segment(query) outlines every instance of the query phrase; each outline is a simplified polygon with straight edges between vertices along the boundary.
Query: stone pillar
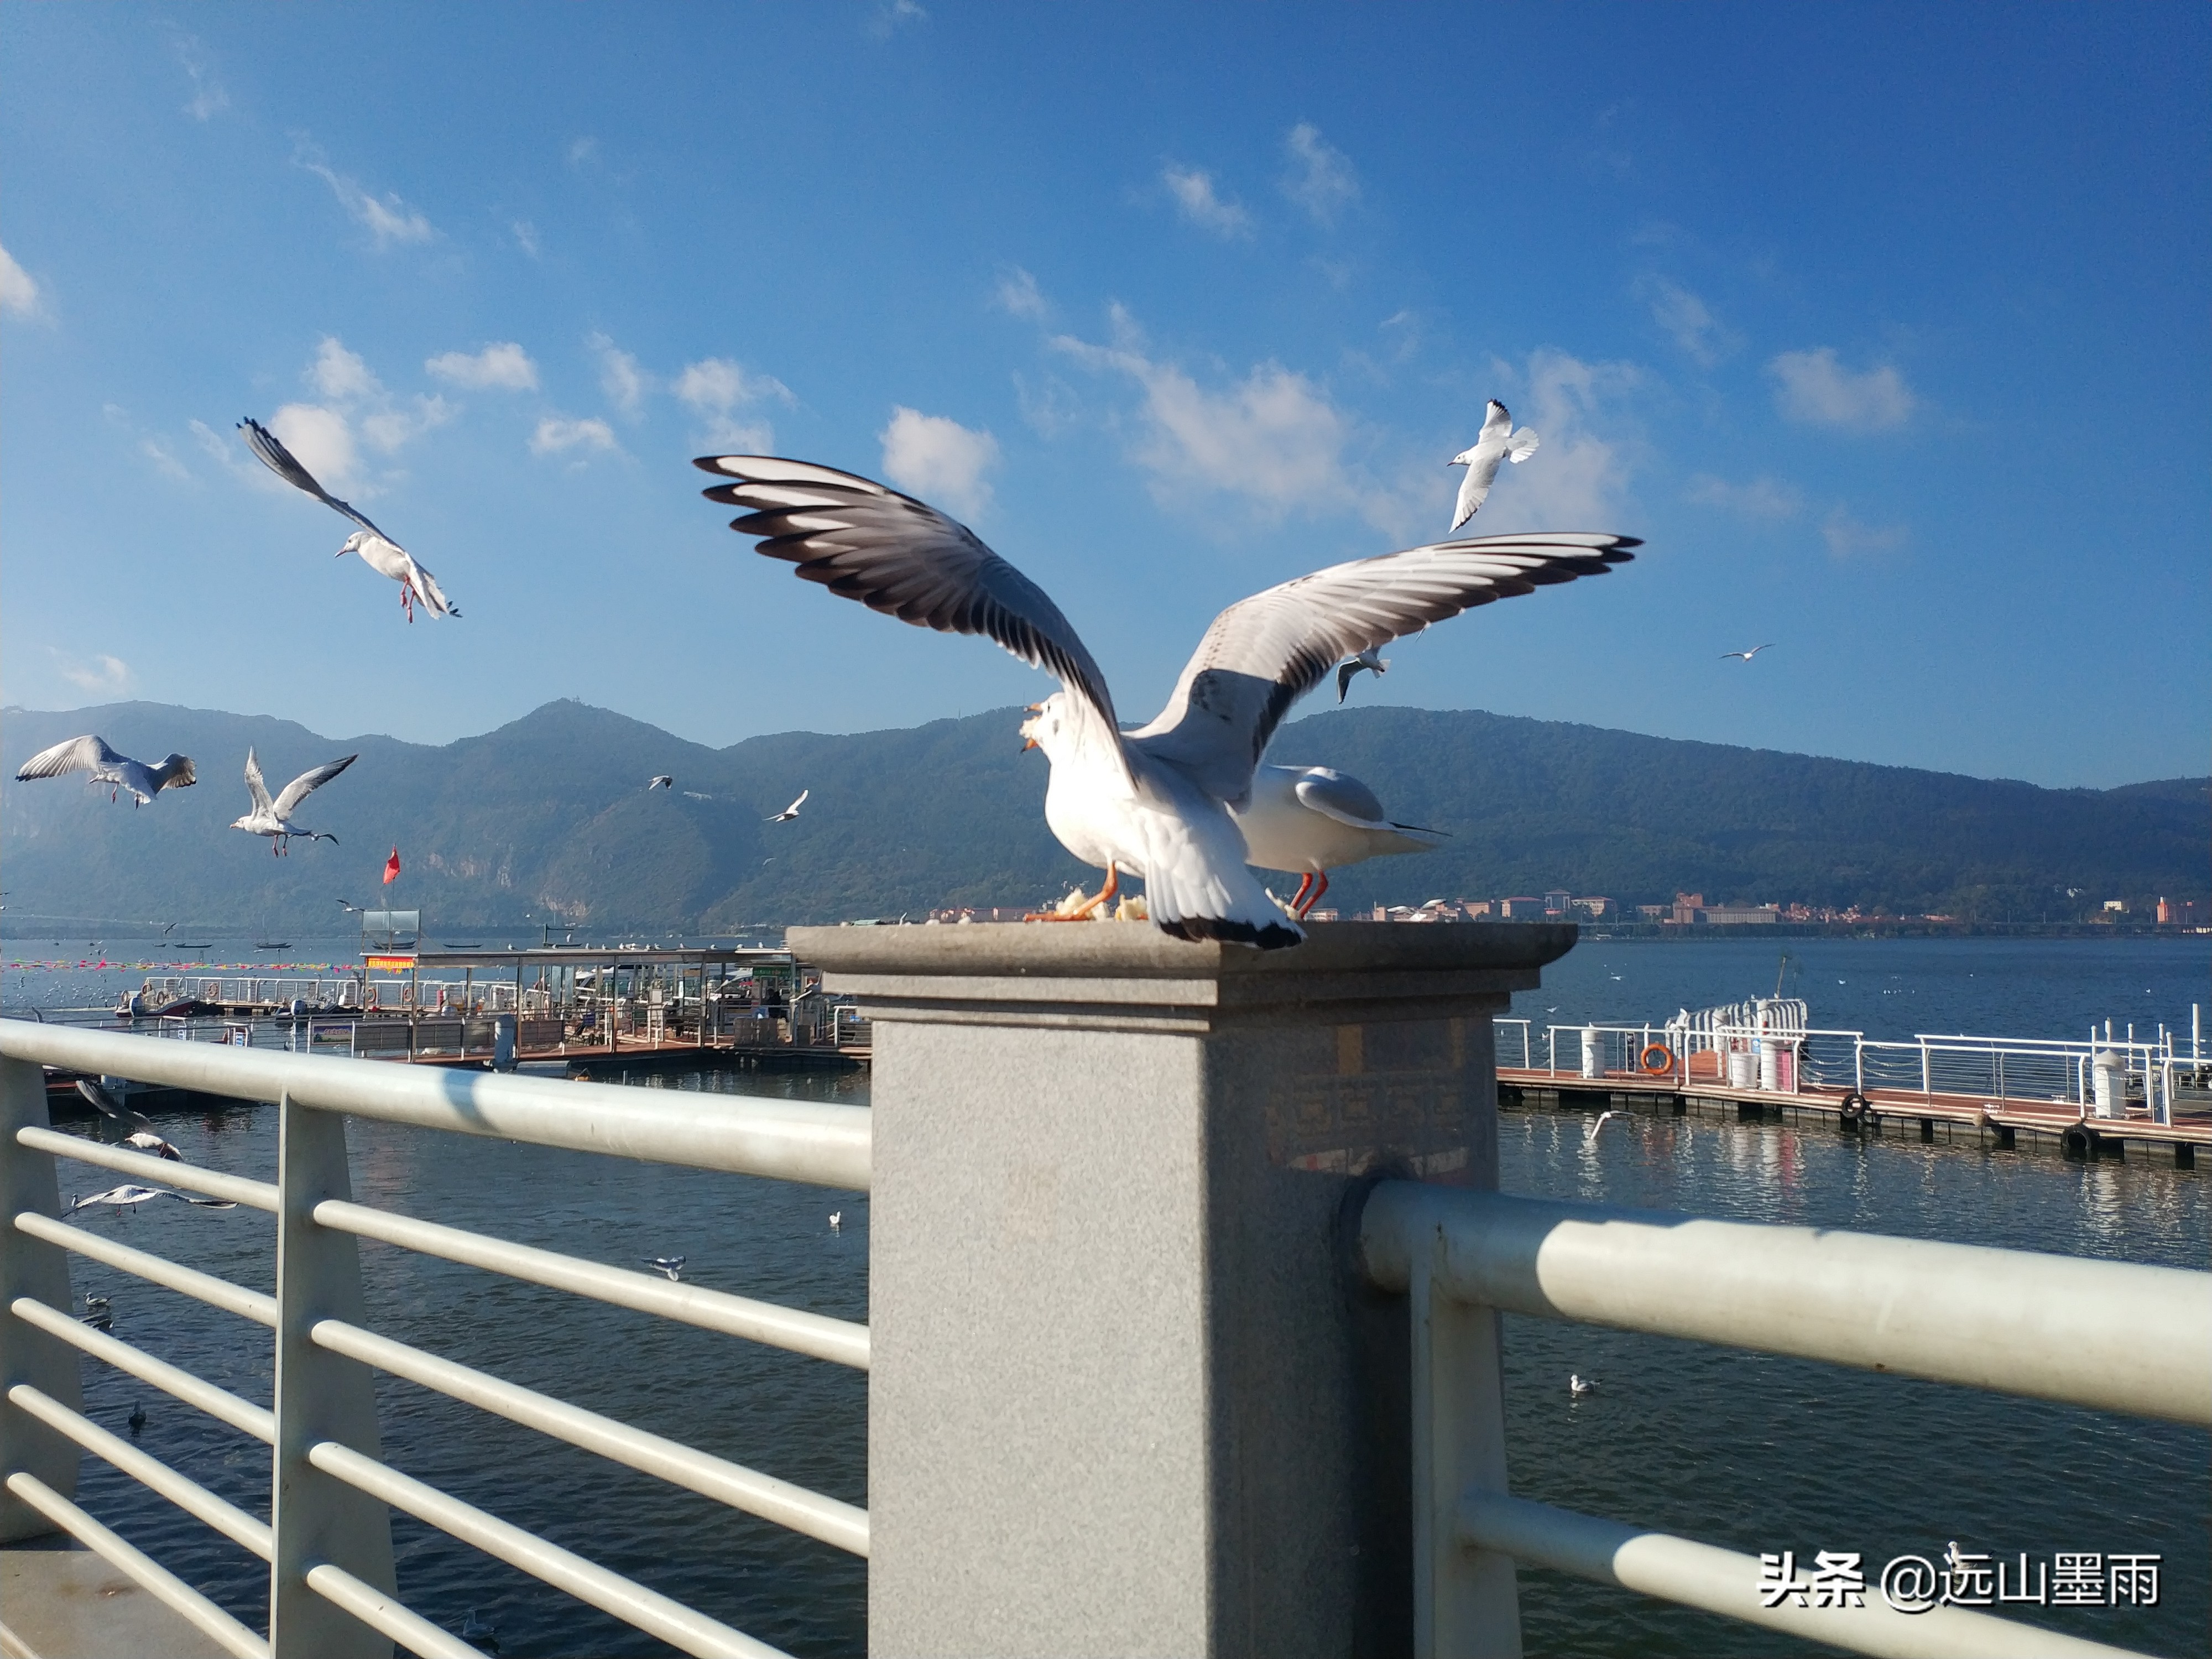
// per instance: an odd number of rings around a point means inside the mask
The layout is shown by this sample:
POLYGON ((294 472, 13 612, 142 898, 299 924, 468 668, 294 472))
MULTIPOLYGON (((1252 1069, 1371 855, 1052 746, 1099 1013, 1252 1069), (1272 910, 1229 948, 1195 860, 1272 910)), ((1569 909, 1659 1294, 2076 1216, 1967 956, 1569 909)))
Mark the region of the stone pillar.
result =
POLYGON ((874 1185, 871 1201, 870 1647, 911 1656, 984 1652, 1130 1656, 1406 1654, 1413 1642, 1407 1304, 1359 1289, 1348 1235, 1365 1186, 1385 1173, 1492 1188, 1497 1171, 1492 1016, 1574 943, 1574 927, 1329 923, 1286 951, 1175 941, 1141 923, 793 929, 791 948, 873 1018, 874 1185))

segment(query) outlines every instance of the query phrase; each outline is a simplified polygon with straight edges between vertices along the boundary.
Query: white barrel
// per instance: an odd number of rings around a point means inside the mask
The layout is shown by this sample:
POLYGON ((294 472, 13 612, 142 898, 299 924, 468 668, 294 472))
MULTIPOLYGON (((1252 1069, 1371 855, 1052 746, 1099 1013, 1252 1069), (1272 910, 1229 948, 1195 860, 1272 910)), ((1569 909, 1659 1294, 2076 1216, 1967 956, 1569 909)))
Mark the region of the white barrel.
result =
POLYGON ((1764 1091, 1780 1092, 1784 1086, 1781 1073, 1784 1051, 1780 1045, 1771 1042, 1762 1042, 1759 1054, 1759 1087, 1764 1091))
POLYGON ((1747 1049, 1729 1052, 1727 1056, 1728 1081, 1730 1087, 1749 1090, 1758 1087, 1758 1057, 1747 1049))
POLYGON ((1581 1030, 1581 1060, 1580 1076, 1586 1079, 1601 1079, 1604 1075, 1602 1036, 1595 1025, 1587 1025, 1581 1030))
POLYGON ((2091 1064, 2094 1115, 2100 1117, 2112 1117, 2121 1113, 2124 1108, 2126 1069, 2124 1061, 2120 1055, 2108 1049, 2098 1051, 2092 1058, 2091 1064))

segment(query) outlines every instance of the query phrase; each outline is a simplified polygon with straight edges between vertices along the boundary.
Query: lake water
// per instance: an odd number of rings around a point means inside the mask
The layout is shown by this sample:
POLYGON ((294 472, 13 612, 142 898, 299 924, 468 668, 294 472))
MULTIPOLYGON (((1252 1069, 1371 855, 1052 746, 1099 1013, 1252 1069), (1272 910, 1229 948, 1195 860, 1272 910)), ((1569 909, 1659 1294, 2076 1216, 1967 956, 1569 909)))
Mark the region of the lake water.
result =
MULTIPOLYGON (((2164 1556, 2159 1607, 2038 1612, 2039 1621, 2158 1654, 2203 1653, 2212 1616, 2212 1447, 2203 1431, 1694 1345, 1515 1317, 1507 1323, 1507 1368, 1514 1490, 1524 1495, 1754 1552, 1856 1550, 1872 1570, 1901 1553, 1936 1558, 1948 1543, 2008 1557, 2081 1551, 2164 1556), (1565 1387, 1569 1370, 1600 1376, 1602 1392, 1576 1402, 1565 1387)), ((2139 1160, 2081 1165, 2042 1154, 1867 1141, 1774 1126, 1633 1118, 1588 1144, 1580 1116, 1514 1112, 1502 1120, 1503 1184, 1516 1192, 2203 1267, 2212 1255, 2212 1218, 2201 1176, 2139 1160)), ((363 1248, 372 1324, 395 1336, 856 1503, 866 1503, 863 1376, 372 1244, 363 1248)), ((866 1197, 358 1123, 350 1127, 356 1191, 371 1202, 615 1263, 686 1254, 688 1279, 853 1319, 866 1318, 866 1197)), ((2189 1002, 2206 999, 2206 941, 1820 941, 1582 945, 1516 1011, 1540 1019, 1639 1018, 1770 991, 1784 948, 1818 1021, 1887 1036, 1946 1030, 2072 1036, 2092 1018, 2187 1025, 2189 1002)), ((856 1654, 864 1648, 866 1569, 852 1559, 402 1383, 380 1382, 385 1455, 396 1465, 800 1655, 856 1654)), ((395 1517, 402 1595, 451 1629, 477 1607, 511 1655, 652 1654, 659 1645, 404 1517, 395 1517)), ((1774 1636, 1538 1571, 1522 1572, 1522 1607, 1531 1654, 1761 1656, 1800 1650, 1774 1636)), ((265 1404, 271 1370, 260 1329, 80 1260, 75 1290, 112 1296, 116 1333, 265 1404)), ((148 1389, 88 1364, 88 1412, 119 1432, 135 1401, 150 1413, 141 1444, 253 1512, 266 1515, 266 1450, 148 1389)), ((246 1619, 259 1619, 266 1570, 97 1461, 86 1461, 82 1502, 246 1619)), ((80 1224, 266 1291, 273 1286, 267 1217, 161 1206, 80 1224)), ((161 1127, 196 1162, 273 1178, 274 1113, 244 1108, 165 1118, 161 1127)), ((633 1079, 642 1085, 866 1102, 866 1075, 732 1073, 633 1079)), ((7 975, 8 1003, 64 979, 45 970, 7 975)), ((109 1182, 85 1166, 64 1166, 64 1193, 109 1182)))

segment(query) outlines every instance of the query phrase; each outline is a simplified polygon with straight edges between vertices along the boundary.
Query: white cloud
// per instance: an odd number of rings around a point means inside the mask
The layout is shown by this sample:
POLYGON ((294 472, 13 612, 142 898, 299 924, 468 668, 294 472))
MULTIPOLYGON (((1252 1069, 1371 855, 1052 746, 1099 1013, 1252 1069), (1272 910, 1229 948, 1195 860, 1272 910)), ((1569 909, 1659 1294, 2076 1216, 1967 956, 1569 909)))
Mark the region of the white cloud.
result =
POLYGON ((134 678, 127 663, 112 654, 95 653, 82 659, 49 647, 58 675, 80 690, 96 695, 115 696, 128 689, 134 678))
POLYGON ((337 337, 325 337, 319 343, 317 356, 307 372, 307 379, 325 397, 342 401, 361 398, 380 398, 385 395, 383 387, 359 355, 349 350, 337 337))
POLYGON ((1638 283, 1638 291, 1647 302, 1655 322, 1692 362, 1709 368, 1735 348, 1736 340, 1721 324, 1698 295, 1663 277, 1647 276, 1638 283))
POLYGON ((874 9, 869 24, 869 33, 878 40, 886 39, 902 27, 917 25, 928 20, 929 13, 917 0, 884 0, 874 9))
POLYGON ((510 229, 520 248, 529 257, 535 260, 540 254, 540 241, 538 233, 534 224, 526 220, 516 219, 511 222, 510 229))
POLYGON ((1840 504, 1831 511, 1822 523, 1822 534, 1832 556, 1840 560, 1884 554, 1901 550, 1910 539, 1909 529, 1903 526, 1875 526, 1860 523, 1840 504))
POLYGON ((880 433, 884 474, 896 483, 969 519, 981 515, 989 507, 993 491, 981 475, 1000 459, 999 444, 988 431, 970 430, 947 416, 925 415, 909 407, 896 406, 890 424, 880 433))
POLYGON ((473 356, 453 350, 431 358, 425 362, 426 372, 466 389, 483 390, 535 391, 539 384, 537 367, 517 342, 490 343, 473 356))
POLYGON ((706 421, 706 443, 734 451, 761 453, 773 449, 773 427, 764 417, 740 418, 738 411, 774 401, 789 405, 795 401, 787 388, 772 376, 748 374, 740 365, 729 359, 706 358, 685 366, 672 386, 674 394, 706 421))
POLYGON ((599 160, 599 141, 595 137, 580 136, 571 141, 567 149, 567 159, 571 167, 579 167, 599 160))
POLYGON ((1897 368, 1886 363, 1858 374, 1842 368, 1832 347, 1778 355, 1767 364, 1768 371, 1778 380, 1777 405, 1788 418, 1817 424, 1869 429, 1900 425, 1911 416, 1917 401, 1897 368))
POLYGON ((352 430, 343 413, 317 404, 289 404, 277 410, 267 424, 285 447, 326 489, 343 495, 360 483, 358 453, 352 430))
POLYGON ((140 451, 164 477, 178 481, 187 481, 193 476, 160 438, 149 437, 141 441, 140 451))
POLYGON ((451 421, 458 411, 438 394, 427 397, 417 396, 412 410, 385 408, 363 416, 360 422, 362 434, 371 445, 388 454, 395 452, 410 440, 451 421))
POLYGON ((1041 320, 1048 314, 1050 305, 1042 295, 1033 275, 1023 267, 1012 267, 1000 277, 995 291, 995 301, 1000 307, 1013 315, 1041 320))
POLYGON ((237 477, 256 486, 277 483, 273 476, 228 434, 219 433, 196 418, 189 421, 187 425, 205 454, 237 477))
POLYGON ((212 58, 201 41, 187 33, 174 37, 173 43, 179 61, 193 84, 193 95, 182 110, 197 120, 204 122, 230 105, 227 90, 216 72, 212 58))
POLYGON ((40 285, 16 261, 3 246, 0 246, 0 312, 27 318, 36 318, 45 314, 40 285))
POLYGON ((387 192, 381 199, 371 194, 349 177, 340 174, 305 149, 295 158, 297 164, 323 178, 346 211, 368 230, 380 250, 394 243, 426 242, 435 234, 425 216, 410 207, 395 193, 387 192))
POLYGON ((641 369, 635 356, 618 349, 608 336, 596 332, 587 337, 586 344, 600 358, 602 389, 625 419, 639 419, 645 397, 653 389, 653 380, 641 369))
POLYGON ((528 444, 532 453, 539 455, 568 453, 572 451, 611 452, 617 447, 616 438, 607 422, 597 418, 571 419, 548 417, 540 420, 528 444))
POLYGON ((1710 474, 1697 474, 1686 481, 1685 497, 1692 502, 1720 507, 1751 519, 1779 520, 1793 517, 1803 506, 1802 495, 1796 487, 1765 476, 1737 485, 1710 474))
POLYGON ((1201 170, 1181 168, 1170 161, 1163 170, 1162 179, 1187 221, 1227 239, 1248 238, 1252 233, 1252 216, 1240 205, 1221 199, 1216 193, 1211 175, 1201 170))
MULTIPOLYGON (((1601 531, 1616 527, 1637 446, 1621 407, 1643 379, 1633 363, 1585 361, 1548 348, 1531 353, 1521 377, 1527 390, 1514 398, 1516 420, 1538 430, 1543 447, 1528 464, 1509 468, 1471 529, 1479 533, 1538 527, 1601 531)), ((1449 487, 1455 491, 1458 474, 1453 472, 1449 487)))
POLYGON ((1297 170, 1284 181, 1284 192, 1324 227, 1333 226, 1339 210, 1358 198, 1360 191, 1357 176, 1347 157, 1326 142, 1311 123, 1301 123, 1291 129, 1285 139, 1285 149, 1297 170))

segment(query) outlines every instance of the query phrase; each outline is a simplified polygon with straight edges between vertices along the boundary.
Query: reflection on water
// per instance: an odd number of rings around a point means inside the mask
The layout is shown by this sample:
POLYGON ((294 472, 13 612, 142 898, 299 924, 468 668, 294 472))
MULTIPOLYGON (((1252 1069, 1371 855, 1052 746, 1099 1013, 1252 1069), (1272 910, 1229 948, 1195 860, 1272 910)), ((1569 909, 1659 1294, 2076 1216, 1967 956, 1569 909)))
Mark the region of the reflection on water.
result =
MULTIPOLYGON (((2166 1556, 2163 1607, 2043 1615, 2082 1635, 2164 1653, 2201 1651, 2208 1615, 2209 1448, 2204 1432, 1680 1342, 1515 1317, 1506 1326, 1513 1485, 1524 1495, 1756 1552, 1857 1549, 1873 1566, 1906 1551, 1934 1557, 1954 1537, 1966 1550, 2154 1552, 2166 1556), (1602 1393, 1571 1401, 1568 1372, 1601 1376, 1602 1393)), ((1796 1128, 1641 1117, 1610 1120, 1593 1143, 1583 1115, 1510 1113, 1501 1125, 1505 1189, 1663 1209, 2203 1267, 2212 1231, 2200 1177, 2142 1163, 2075 1164, 2038 1155, 1858 1139, 1796 1128)), ((860 1375, 372 1244, 363 1249, 372 1323, 392 1335, 858 1504, 866 1502, 866 1381, 860 1375)), ((842 1317, 866 1318, 866 1197, 358 1122, 350 1130, 357 1194, 380 1206, 624 1266, 660 1254, 689 1255, 688 1279, 842 1317)), ((866 1643, 864 1564, 405 1384, 380 1382, 385 1455, 398 1466, 799 1655, 859 1654, 866 1643)), ((511 1655, 657 1654, 659 1644, 402 1516, 394 1522, 402 1595, 452 1630, 477 1607, 511 1655)), ((1749 1656, 1793 1650, 1775 1637, 1539 1571, 1521 1575, 1528 1652, 1552 1655, 1749 1656)), ((264 1405, 270 1398, 269 1344, 261 1330, 84 1261, 72 1262, 76 1291, 112 1296, 115 1332, 264 1405)), ((85 1367, 90 1414, 120 1433, 135 1401, 149 1411, 142 1444, 253 1513, 267 1515, 266 1451, 104 1367, 85 1367)), ((105 1465, 87 1460, 82 1501, 246 1620, 259 1622, 266 1570, 105 1465)), ((79 1224, 265 1291, 272 1289, 267 1218, 165 1206, 79 1224)), ((193 1160, 273 1179, 274 1113, 243 1109, 162 1119, 162 1129, 193 1160)), ((865 1073, 639 1073, 640 1086, 866 1103, 865 1073)), ((64 1166, 64 1193, 106 1178, 82 1166, 64 1166)))

